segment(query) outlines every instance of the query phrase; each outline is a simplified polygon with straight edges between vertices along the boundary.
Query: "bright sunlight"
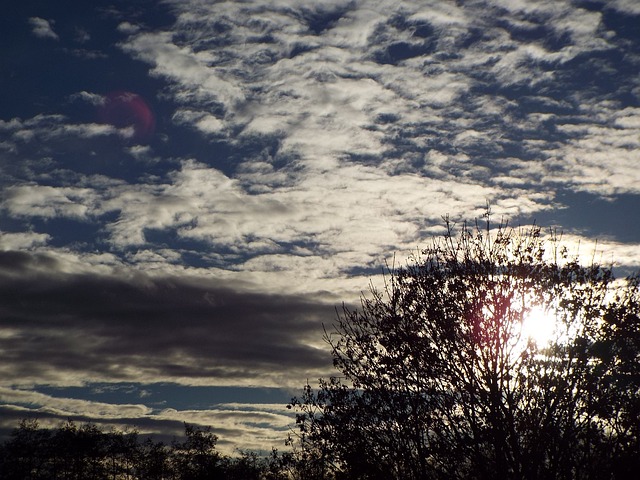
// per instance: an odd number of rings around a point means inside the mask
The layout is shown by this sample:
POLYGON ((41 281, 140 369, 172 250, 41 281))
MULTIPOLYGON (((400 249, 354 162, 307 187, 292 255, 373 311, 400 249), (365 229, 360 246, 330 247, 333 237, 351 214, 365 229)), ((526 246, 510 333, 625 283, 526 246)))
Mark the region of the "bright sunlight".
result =
POLYGON ((547 311, 541 306, 534 306, 528 313, 523 320, 522 329, 523 338, 532 340, 538 347, 542 347, 549 343, 553 338, 556 332, 556 320, 551 313, 547 311))

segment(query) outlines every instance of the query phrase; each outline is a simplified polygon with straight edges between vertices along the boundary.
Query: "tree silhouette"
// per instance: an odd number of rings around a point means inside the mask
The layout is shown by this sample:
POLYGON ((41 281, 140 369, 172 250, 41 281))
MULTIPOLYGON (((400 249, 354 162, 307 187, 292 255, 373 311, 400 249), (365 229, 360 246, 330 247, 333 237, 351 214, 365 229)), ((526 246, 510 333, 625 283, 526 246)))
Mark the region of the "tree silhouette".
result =
POLYGON ((243 452, 237 457, 224 456, 216 450, 217 438, 209 428, 185 424, 185 438, 175 441, 169 446, 161 442, 156 442, 149 438, 141 442, 136 431, 114 429, 105 433, 93 424, 78 425, 72 421, 67 421, 55 429, 41 428, 35 420, 24 420, 12 433, 11 438, 0 445, 0 479, 5 480, 116 480, 120 479, 137 480, 289 480, 295 466, 289 454, 279 454, 274 450, 268 459, 251 452, 243 452))
POLYGON ((308 386, 290 405, 297 409, 298 453, 320 468, 320 478, 373 479, 571 479, 634 478, 640 468, 640 293, 638 276, 617 282, 611 269, 594 264, 583 267, 554 237, 544 240, 538 227, 514 229, 503 223, 491 230, 487 213, 487 228, 463 226, 458 233, 446 218, 447 234, 437 239, 406 267, 392 271, 382 292, 372 287, 358 309, 343 308, 332 330, 325 333, 340 377, 321 380, 317 391, 308 386), (539 342, 526 333, 535 312, 543 312, 554 324, 553 335, 539 342))
POLYGON ((23 420, 18 427, 12 433, 10 440, 0 447, 0 471, 5 480, 19 480, 31 478, 44 478, 47 473, 47 466, 46 462, 48 455, 43 453, 49 450, 51 432, 39 428, 36 420, 23 420))
POLYGON ((210 427, 202 428, 197 428, 191 425, 185 424, 185 432, 186 438, 184 442, 174 444, 174 458, 175 468, 178 473, 181 480, 201 480, 219 478, 221 456, 216 450, 216 446, 218 438, 212 433, 210 427))

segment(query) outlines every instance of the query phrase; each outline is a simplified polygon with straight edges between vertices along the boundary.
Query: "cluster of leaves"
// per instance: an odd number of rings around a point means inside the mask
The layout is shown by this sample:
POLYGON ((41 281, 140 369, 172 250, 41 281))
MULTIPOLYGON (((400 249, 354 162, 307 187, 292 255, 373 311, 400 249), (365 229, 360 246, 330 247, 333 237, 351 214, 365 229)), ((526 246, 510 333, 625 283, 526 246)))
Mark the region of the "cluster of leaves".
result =
POLYGON ((137 480, 283 480, 291 477, 288 471, 292 466, 288 454, 279 454, 274 450, 268 459, 251 452, 243 452, 237 457, 224 456, 216 450, 217 438, 209 429, 185 424, 185 438, 170 445, 148 439, 142 440, 136 432, 113 430, 106 433, 93 424, 78 425, 70 421, 55 429, 40 428, 37 421, 25 421, 13 431, 10 439, 0 446, 0 477, 5 480, 114 480, 118 479, 137 480))
POLYGON ((637 276, 616 282, 611 269, 594 264, 584 267, 553 239, 543 239, 539 228, 517 230, 501 224, 494 230, 465 226, 457 233, 447 221, 447 232, 409 265, 391 272, 383 293, 373 288, 357 310, 344 307, 332 330, 325 335, 341 377, 322 379, 317 389, 308 386, 290 405, 297 410, 297 454, 306 456, 310 479, 572 479, 635 478, 640 468, 640 282, 637 276), (556 320, 556 335, 541 346, 524 335, 523 322, 534 308, 543 309, 556 320))

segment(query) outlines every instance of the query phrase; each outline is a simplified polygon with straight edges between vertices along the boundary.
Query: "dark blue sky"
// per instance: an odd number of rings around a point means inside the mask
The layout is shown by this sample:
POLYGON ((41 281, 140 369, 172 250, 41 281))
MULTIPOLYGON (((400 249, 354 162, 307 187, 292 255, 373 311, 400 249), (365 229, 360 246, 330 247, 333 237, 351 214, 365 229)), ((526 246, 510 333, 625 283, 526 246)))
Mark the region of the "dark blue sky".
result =
POLYGON ((399 262, 442 231, 442 215, 468 222, 482 215, 488 201, 495 219, 558 228, 570 250, 590 258, 597 242, 597 257, 624 274, 640 266, 640 74, 640 6, 630 0, 513 2, 506 0, 450 1, 232 1, 132 1, 16 2, 0 18, 0 237, 0 349, 3 359, 0 398, 4 432, 23 416, 38 416, 52 423, 70 417, 111 425, 132 424, 148 432, 179 433, 183 421, 213 425, 227 449, 281 447, 291 420, 283 404, 306 382, 331 373, 331 359, 322 342, 322 323, 331 324, 340 301, 353 302, 394 254, 399 262))

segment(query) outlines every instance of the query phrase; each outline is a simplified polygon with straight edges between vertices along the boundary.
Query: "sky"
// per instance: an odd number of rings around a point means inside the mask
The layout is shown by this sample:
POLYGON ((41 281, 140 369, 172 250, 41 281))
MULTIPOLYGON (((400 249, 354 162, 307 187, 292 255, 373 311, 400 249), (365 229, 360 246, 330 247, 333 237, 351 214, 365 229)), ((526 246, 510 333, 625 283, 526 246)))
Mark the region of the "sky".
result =
POLYGON ((160 0, 26 1, 6 6, 0 20, 0 318, 0 437, 24 418, 39 418, 42 425, 54 426, 69 418, 106 427, 131 427, 166 438, 182 433, 183 422, 212 426, 222 451, 282 449, 293 420, 285 405, 307 383, 334 374, 322 327, 330 327, 342 302, 357 305, 360 293, 379 283, 384 264, 399 264, 443 231, 443 215, 459 223, 482 217, 488 203, 496 221, 556 228, 579 255, 594 253, 622 275, 640 267, 640 3, 634 0, 463 0, 250 0, 244 1, 160 0))

